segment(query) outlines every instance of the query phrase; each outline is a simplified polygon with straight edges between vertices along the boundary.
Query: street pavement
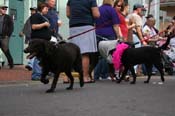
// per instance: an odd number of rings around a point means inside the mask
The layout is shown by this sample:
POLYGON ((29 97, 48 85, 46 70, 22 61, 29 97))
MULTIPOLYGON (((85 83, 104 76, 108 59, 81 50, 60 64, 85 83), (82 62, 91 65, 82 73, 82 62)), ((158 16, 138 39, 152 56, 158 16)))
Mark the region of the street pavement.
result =
POLYGON ((51 84, 45 85, 39 82, 33 81, 26 81, 22 83, 18 83, 0 84, 0 116, 71 116, 119 116, 175 116, 175 76, 165 76, 165 83, 160 83, 160 77, 154 75, 149 84, 144 84, 145 77, 139 77, 136 84, 132 85, 127 82, 122 82, 121 84, 117 84, 109 80, 98 81, 95 83, 86 84, 83 88, 79 88, 79 84, 76 79, 75 85, 73 91, 64 89, 69 85, 62 83, 62 80, 60 80, 54 93, 49 94, 44 92, 49 88, 51 84))

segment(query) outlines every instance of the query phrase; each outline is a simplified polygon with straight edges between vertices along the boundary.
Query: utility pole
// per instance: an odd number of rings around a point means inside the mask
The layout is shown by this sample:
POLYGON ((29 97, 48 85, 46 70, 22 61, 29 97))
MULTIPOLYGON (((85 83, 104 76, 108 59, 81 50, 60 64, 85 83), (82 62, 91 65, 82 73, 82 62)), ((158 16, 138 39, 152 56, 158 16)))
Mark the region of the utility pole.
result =
POLYGON ((148 14, 150 14, 151 4, 152 0, 149 0, 148 3, 148 14))

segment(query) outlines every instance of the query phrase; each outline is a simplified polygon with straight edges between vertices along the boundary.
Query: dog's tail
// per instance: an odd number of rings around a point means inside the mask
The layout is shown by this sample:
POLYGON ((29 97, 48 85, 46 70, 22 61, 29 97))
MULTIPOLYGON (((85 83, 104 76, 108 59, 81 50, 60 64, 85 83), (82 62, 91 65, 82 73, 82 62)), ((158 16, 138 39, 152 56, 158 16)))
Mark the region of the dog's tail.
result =
POLYGON ((169 45, 170 41, 170 39, 173 37, 169 36, 168 36, 166 41, 163 45, 158 48, 161 50, 166 50, 168 45, 169 45))

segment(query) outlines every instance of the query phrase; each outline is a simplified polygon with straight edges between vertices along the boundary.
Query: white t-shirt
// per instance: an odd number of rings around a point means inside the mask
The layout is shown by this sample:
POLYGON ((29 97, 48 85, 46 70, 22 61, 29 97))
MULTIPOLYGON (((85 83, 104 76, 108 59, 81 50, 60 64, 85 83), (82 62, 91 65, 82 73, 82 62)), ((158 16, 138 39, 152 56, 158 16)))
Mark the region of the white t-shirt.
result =
MULTIPOLYGON (((136 26, 140 26, 142 29, 143 24, 142 17, 140 16, 136 13, 132 13, 128 15, 128 19, 130 19, 136 26)), ((134 31, 137 31, 135 30, 137 29, 133 28, 134 31)))
POLYGON ((147 35, 147 36, 151 37, 157 34, 156 33, 156 32, 154 28, 150 27, 147 25, 145 25, 142 30, 143 34, 143 35, 147 35))

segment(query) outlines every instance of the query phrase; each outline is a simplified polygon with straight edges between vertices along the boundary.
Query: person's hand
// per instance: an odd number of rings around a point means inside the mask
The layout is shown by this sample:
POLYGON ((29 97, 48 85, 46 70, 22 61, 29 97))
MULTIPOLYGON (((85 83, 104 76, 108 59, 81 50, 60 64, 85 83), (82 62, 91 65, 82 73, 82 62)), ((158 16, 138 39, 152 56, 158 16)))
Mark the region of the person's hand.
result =
POLYGON ((24 35, 23 31, 22 33, 21 31, 19 34, 19 37, 23 37, 24 35))
POLYGON ((134 22, 131 26, 132 26, 133 29, 134 27, 135 29, 136 25, 134 22))
POLYGON ((48 22, 44 22, 44 26, 46 27, 50 27, 50 23, 48 22))
POLYGON ((62 25, 62 21, 60 20, 58 20, 57 24, 58 22, 58 26, 61 26, 62 25))
POLYGON ((147 46, 147 42, 143 41, 142 44, 145 46, 147 46))
POLYGON ((146 46, 147 44, 146 39, 142 39, 140 40, 142 44, 142 45, 146 46))

